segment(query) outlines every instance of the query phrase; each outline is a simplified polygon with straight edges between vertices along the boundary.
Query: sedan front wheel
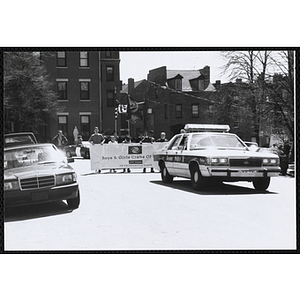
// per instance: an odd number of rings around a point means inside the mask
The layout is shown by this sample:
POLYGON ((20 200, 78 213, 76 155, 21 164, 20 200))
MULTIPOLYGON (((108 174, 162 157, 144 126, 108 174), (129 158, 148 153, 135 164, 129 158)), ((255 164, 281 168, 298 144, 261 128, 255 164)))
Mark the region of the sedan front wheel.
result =
POLYGON ((67 201, 69 208, 73 210, 73 209, 77 209, 79 207, 80 201, 80 195, 78 190, 78 196, 76 198, 68 199, 67 201))

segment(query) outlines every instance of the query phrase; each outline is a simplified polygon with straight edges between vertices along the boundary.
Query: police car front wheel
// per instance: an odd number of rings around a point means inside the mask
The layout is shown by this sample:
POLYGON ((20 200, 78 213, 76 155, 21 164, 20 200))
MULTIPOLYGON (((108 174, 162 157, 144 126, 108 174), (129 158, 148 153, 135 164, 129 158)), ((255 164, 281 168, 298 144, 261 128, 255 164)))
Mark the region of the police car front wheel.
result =
POLYGON ((263 178, 257 178, 253 180, 253 185, 255 189, 259 191, 263 191, 267 190, 268 186, 269 188, 270 181, 270 177, 267 177, 263 178))
POLYGON ((173 176, 170 175, 166 167, 164 166, 166 165, 162 165, 161 168, 161 177, 163 182, 166 183, 171 183, 173 180, 173 176))
POLYGON ((201 174, 201 173, 198 167, 194 167, 191 171, 191 180, 192 186, 194 190, 201 190, 205 187, 206 183, 206 181, 201 174))

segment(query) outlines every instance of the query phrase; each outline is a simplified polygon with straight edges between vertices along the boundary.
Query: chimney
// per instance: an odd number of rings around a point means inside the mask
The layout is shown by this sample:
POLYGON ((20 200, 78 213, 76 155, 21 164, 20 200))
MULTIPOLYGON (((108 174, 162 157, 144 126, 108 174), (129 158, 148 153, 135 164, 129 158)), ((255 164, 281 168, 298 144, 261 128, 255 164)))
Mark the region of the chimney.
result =
POLYGON ((210 66, 207 66, 207 65, 202 69, 200 70, 202 74, 203 74, 205 78, 204 79, 204 88, 205 90, 208 86, 210 82, 210 66))
POLYGON ((134 93, 134 80, 133 78, 129 78, 128 81, 128 93, 129 95, 133 95, 134 93))
POLYGON ((236 79, 236 83, 242 83, 242 79, 238 78, 236 79))
POLYGON ((221 80, 216 80, 215 84, 215 88, 219 88, 221 85, 221 80))

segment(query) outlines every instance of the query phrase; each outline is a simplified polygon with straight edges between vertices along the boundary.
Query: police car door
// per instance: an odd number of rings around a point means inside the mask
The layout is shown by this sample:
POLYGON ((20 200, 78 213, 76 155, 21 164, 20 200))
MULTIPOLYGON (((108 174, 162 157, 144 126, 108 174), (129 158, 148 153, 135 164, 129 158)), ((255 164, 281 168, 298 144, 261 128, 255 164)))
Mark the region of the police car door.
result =
POLYGON ((187 172, 188 168, 188 164, 184 163, 184 156, 186 155, 188 142, 188 135, 184 134, 181 138, 176 150, 175 151, 174 159, 173 162, 173 166, 174 172, 177 176, 181 176, 185 177, 188 176, 189 172, 187 172))
POLYGON ((178 150, 178 147, 182 138, 182 135, 177 135, 179 136, 175 136, 174 140, 172 141, 168 147, 167 151, 166 149, 165 165, 168 171, 171 175, 177 175, 174 171, 174 159, 177 154, 178 150))

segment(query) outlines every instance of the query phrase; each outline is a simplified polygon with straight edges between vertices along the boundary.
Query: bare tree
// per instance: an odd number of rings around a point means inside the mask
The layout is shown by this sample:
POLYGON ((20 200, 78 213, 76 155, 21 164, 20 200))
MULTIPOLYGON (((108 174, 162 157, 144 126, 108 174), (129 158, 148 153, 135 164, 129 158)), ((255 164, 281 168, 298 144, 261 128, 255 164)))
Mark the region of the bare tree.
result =
POLYGON ((226 51, 221 53, 222 57, 227 61, 224 66, 221 67, 223 71, 222 74, 228 74, 231 80, 238 79, 242 79, 249 84, 249 93, 252 93, 251 101, 253 101, 254 124, 251 125, 258 127, 260 132, 266 123, 270 124, 270 119, 275 119, 271 117, 271 113, 276 111, 277 116, 279 116, 282 122, 272 124, 272 126, 276 125, 274 129, 281 132, 286 130, 288 135, 293 139, 294 133, 294 118, 293 114, 294 108, 294 51, 256 51, 250 50, 248 51, 226 51))

